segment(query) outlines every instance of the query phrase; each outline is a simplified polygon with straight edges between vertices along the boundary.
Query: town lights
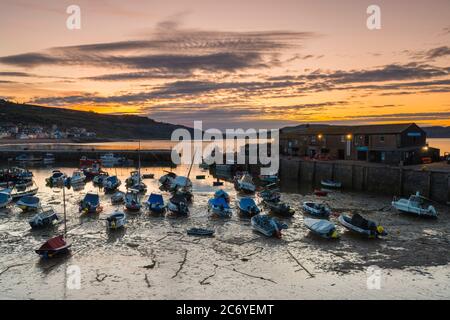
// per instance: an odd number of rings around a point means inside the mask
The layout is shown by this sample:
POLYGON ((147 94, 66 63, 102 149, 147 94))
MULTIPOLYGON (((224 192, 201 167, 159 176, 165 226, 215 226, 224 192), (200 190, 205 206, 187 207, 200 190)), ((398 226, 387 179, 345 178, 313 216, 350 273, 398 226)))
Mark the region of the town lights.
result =
POLYGON ((323 137, 323 135, 322 134, 318 134, 318 136, 317 136, 320 141, 323 137))
POLYGON ((351 140, 353 136, 351 135, 353 134, 347 134, 347 137, 346 135, 347 140, 351 140))
POLYGON ((429 147, 428 146, 424 146, 422 149, 422 151, 426 152, 427 150, 428 152, 429 147))

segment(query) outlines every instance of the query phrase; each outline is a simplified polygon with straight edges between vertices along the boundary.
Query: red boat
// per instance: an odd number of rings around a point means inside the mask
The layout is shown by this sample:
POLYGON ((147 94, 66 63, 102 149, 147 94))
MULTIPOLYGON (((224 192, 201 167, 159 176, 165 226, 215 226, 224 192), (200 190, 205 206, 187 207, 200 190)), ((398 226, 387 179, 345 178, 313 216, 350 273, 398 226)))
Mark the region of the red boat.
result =
POLYGON ((90 159, 85 156, 84 156, 80 158, 80 168, 88 168, 92 167, 97 164, 100 165, 101 165, 101 160, 97 159, 90 159))
POLYGON ((68 252, 69 248, 70 248, 71 244, 68 244, 64 239, 62 235, 55 237, 45 242, 45 243, 38 249, 34 251, 41 256, 43 258, 50 258, 56 255, 61 254, 68 252))
POLYGON ((317 196, 327 196, 328 194, 328 192, 323 190, 320 190, 316 189, 315 191, 314 189, 314 194, 317 196))

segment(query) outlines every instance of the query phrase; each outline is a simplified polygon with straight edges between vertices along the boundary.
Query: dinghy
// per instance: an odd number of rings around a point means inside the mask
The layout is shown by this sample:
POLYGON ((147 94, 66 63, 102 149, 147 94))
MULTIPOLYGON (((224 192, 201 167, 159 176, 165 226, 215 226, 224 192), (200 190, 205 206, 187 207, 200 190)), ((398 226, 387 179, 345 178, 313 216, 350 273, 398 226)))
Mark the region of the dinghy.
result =
POLYGON ((331 213, 331 209, 325 205, 321 203, 313 202, 304 202, 302 206, 304 212, 313 216, 319 217, 322 218, 327 218, 329 217, 331 213))
POLYGON ((261 175, 259 176, 259 180, 264 183, 269 184, 277 183, 279 180, 278 175, 274 174, 276 175, 261 175))
POLYGON ((392 206, 398 210, 402 212, 408 213, 419 216, 423 217, 427 217, 436 218, 438 214, 435 208, 431 205, 431 201, 425 197, 421 196, 418 191, 415 195, 411 195, 409 199, 398 199, 394 198, 392 202, 392 206))
POLYGON ((319 190, 317 189, 313 191, 314 195, 321 197, 324 197, 328 195, 328 192, 324 190, 319 190))
POLYGON ((368 220, 364 218, 359 214, 355 214, 351 217, 343 214, 341 214, 338 220, 344 227, 351 231, 369 238, 375 238, 379 236, 383 236, 387 235, 383 227, 377 224, 376 222, 368 220))
POLYGON ((138 192, 139 193, 145 193, 147 191, 147 187, 146 184, 141 181, 142 182, 140 182, 136 184, 131 186, 130 189, 132 189, 138 192))
POLYGON ((11 203, 13 199, 12 200, 11 193, 12 189, 5 189, 0 191, 0 208, 5 208, 11 203))
POLYGON ((326 239, 335 239, 339 238, 339 235, 336 229, 336 228, 335 224, 327 220, 321 219, 304 218, 304 223, 307 228, 313 233, 322 237, 326 239))
POLYGON ((255 230, 259 232, 268 237, 270 237, 274 236, 278 238, 281 238, 281 230, 283 229, 287 229, 288 227, 286 224, 278 222, 277 220, 266 215, 257 215, 251 218, 251 224, 254 229, 255 230))
POLYGON ((244 197, 246 198, 241 198, 238 203, 239 212, 243 215, 249 217, 257 215, 261 212, 260 211, 253 198, 244 197))
POLYGON ((36 195, 38 191, 38 187, 37 185, 33 183, 33 185, 29 187, 24 190, 18 190, 15 188, 12 189, 11 196, 13 200, 13 201, 17 201, 17 200, 27 196, 32 196, 36 195))
POLYGON ((140 175, 139 171, 134 171, 130 172, 130 175, 125 181, 126 186, 130 187, 131 186, 138 184, 142 179, 142 177, 140 175))
POLYGON ((271 213, 283 216, 292 216, 295 214, 295 210, 290 207, 290 206, 283 202, 277 202, 263 201, 263 204, 271 213))
POLYGON ((230 197, 228 193, 222 189, 220 189, 216 191, 214 195, 214 198, 221 198, 225 199, 225 200, 228 204, 230 201, 230 197))
POLYGON ((144 174, 142 175, 143 179, 154 179, 154 174, 152 173, 148 173, 150 174, 144 174))
POLYGON ((105 192, 112 192, 119 188, 121 184, 121 183, 120 179, 116 176, 111 176, 109 177, 108 177, 104 180, 103 185, 105 192))
POLYGON ((126 223, 126 217, 125 213, 117 211, 107 217, 106 221, 107 221, 108 228, 114 230, 124 227, 126 223))
POLYGON ((177 176, 171 183, 170 188, 168 188, 172 191, 181 190, 186 190, 190 191, 192 188, 192 184, 191 180, 187 177, 183 176, 177 176))
POLYGON ((124 203, 125 199, 125 193, 121 191, 119 191, 115 193, 111 196, 111 203, 114 204, 120 204, 124 203))
POLYGON ((327 179, 321 181, 321 185, 325 187, 332 188, 340 188, 342 187, 342 183, 340 182, 327 179))
POLYGON ((73 185, 84 183, 86 177, 82 171, 80 170, 75 170, 72 175, 70 179, 70 183, 73 185))
POLYGON ((214 230, 201 228, 192 228, 187 230, 187 234, 193 236, 213 236, 214 234, 214 230))
POLYGON ((141 207, 141 205, 139 197, 139 190, 129 189, 125 196, 125 208, 129 211, 140 211, 141 207))
POLYGON ((59 235, 45 242, 39 249, 35 250, 35 252, 43 258, 45 259, 54 257, 55 256, 68 252, 71 246, 71 244, 67 243, 62 235, 59 235))
POLYGON ((188 202, 186 198, 182 195, 175 194, 169 201, 167 207, 172 213, 180 215, 188 215, 189 213, 188 202))
POLYGON ((29 222, 31 228, 35 229, 47 227, 53 225, 53 221, 58 220, 58 217, 56 213, 53 209, 54 208, 45 208, 30 219, 29 222))
POLYGON ((165 212, 166 208, 164 202, 163 196, 161 194, 151 193, 146 203, 148 210, 150 210, 152 212, 160 214, 165 212))
POLYGON ((281 195, 278 191, 278 187, 274 184, 272 184, 267 186, 266 187, 266 188, 260 192, 258 194, 259 197, 263 199, 263 201, 275 202, 279 202, 281 197, 281 195))
POLYGON ((239 178, 240 177, 235 177, 235 189, 240 192, 251 194, 252 194, 256 191, 256 187, 250 174, 246 173, 245 173, 239 178))
POLYGON ((221 218, 230 218, 232 215, 232 211, 228 203, 224 198, 220 197, 218 198, 213 198, 208 201, 208 207, 210 212, 211 210, 213 214, 221 218))
POLYGON ((79 207, 79 211, 83 213, 99 213, 102 209, 100 205, 100 199, 98 194, 91 193, 87 193, 84 198, 80 203, 79 207))
POLYGON ((16 205, 25 212, 28 211, 35 211, 39 209, 40 207, 40 200, 38 197, 34 196, 26 196, 21 198, 20 198, 16 205))
POLYGON ((168 190, 172 184, 173 180, 178 176, 175 173, 171 172, 167 172, 167 173, 159 178, 160 188, 160 189, 164 190, 168 190))
POLYGON ((96 185, 101 187, 105 184, 104 183, 109 176, 110 175, 106 172, 102 172, 97 175, 94 176, 92 181, 94 185, 96 185))

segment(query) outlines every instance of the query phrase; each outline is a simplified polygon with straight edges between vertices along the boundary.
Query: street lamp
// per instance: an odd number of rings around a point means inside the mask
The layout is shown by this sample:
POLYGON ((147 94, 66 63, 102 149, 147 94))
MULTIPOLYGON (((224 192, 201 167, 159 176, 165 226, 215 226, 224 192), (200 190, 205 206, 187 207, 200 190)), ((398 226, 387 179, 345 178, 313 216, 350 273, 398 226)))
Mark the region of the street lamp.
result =
POLYGON ((352 136, 353 138, 352 134, 347 134, 346 138, 348 139, 346 140, 352 140, 352 136))

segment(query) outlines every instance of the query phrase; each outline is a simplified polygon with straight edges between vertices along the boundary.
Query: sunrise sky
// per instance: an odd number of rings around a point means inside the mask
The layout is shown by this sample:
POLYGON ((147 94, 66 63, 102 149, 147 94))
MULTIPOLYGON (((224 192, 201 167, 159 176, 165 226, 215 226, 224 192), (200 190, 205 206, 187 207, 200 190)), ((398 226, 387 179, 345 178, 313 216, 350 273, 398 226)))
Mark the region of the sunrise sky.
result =
POLYGON ((193 120, 204 120, 204 127, 230 128, 239 127, 271 128, 302 123, 360 124, 365 123, 413 122, 425 125, 450 125, 450 0, 396 0, 384 1, 342 0, 338 1, 266 0, 166 0, 162 1, 136 0, 121 1, 115 0, 0 0, 0 97, 17 101, 55 107, 63 107, 107 113, 137 113, 162 121, 192 126, 193 120), (73 4, 81 7, 81 30, 69 30, 66 26, 66 8, 73 4), (381 30, 370 30, 366 27, 367 7, 375 3, 381 7, 381 30))

